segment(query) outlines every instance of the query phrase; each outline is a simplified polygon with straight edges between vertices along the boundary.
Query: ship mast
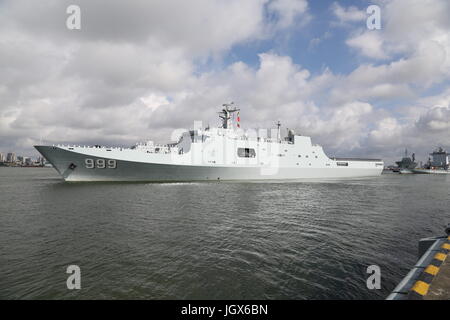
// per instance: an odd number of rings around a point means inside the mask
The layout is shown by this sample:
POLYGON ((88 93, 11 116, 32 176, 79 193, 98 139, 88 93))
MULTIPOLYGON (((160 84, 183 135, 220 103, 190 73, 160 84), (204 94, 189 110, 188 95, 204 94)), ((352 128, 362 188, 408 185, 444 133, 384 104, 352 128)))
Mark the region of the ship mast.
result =
POLYGON ((277 141, 280 142, 281 142, 281 123, 279 120, 277 123, 277 141))
POLYGON ((237 107, 232 107, 234 104, 234 102, 230 102, 232 103, 226 103, 222 105, 224 107, 220 113, 219 111, 219 118, 223 119, 222 120, 222 128, 227 129, 231 127, 231 114, 232 114, 241 110, 236 108, 237 107))

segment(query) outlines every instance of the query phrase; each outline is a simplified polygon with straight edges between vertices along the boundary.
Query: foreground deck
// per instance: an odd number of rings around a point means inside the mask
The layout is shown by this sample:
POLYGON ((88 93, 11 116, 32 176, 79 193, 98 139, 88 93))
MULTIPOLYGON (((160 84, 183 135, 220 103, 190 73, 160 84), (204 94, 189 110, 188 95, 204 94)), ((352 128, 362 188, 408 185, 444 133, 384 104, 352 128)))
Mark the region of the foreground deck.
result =
POLYGON ((450 259, 447 254, 447 257, 440 267, 437 274, 431 283, 428 291, 424 297, 425 300, 450 300, 450 259))
POLYGON ((448 258, 450 250, 450 236, 445 237, 439 237, 422 239, 419 243, 419 253, 420 259, 404 279, 400 283, 389 296, 387 300, 450 300, 450 258, 448 258))

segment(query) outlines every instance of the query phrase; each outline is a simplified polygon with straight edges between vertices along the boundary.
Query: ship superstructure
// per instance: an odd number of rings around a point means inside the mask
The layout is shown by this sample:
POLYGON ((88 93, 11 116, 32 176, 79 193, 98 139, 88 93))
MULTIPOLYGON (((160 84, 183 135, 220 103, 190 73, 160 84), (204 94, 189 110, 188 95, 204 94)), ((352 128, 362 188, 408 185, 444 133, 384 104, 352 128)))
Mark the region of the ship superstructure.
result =
POLYGON ((288 130, 286 137, 281 137, 281 124, 277 122, 277 128, 270 131, 264 130, 243 130, 240 126, 239 110, 231 104, 224 104, 219 116, 222 122, 220 127, 199 127, 182 133, 177 142, 163 145, 151 142, 139 143, 130 148, 96 146, 40 145, 35 147, 54 167, 66 181, 185 181, 226 180, 281 180, 379 176, 385 164, 381 159, 329 158, 321 146, 313 144, 310 137, 295 134, 294 130, 288 130))
POLYGON ((429 164, 430 167, 440 168, 444 169, 448 169, 449 167, 449 155, 446 150, 445 151, 442 147, 438 147, 434 152, 430 154, 431 158, 429 164))
POLYGON ((450 164, 449 158, 450 154, 445 150, 441 147, 439 147, 431 153, 427 163, 424 168, 420 168, 412 169, 413 173, 420 174, 450 174, 449 162, 450 164))

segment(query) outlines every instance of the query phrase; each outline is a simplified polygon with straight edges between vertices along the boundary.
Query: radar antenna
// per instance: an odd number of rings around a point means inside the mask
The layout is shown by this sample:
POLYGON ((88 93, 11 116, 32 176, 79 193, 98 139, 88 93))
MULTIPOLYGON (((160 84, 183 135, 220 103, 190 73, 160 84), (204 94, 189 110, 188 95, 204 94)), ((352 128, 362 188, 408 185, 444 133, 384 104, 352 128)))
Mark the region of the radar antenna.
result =
POLYGON ((281 123, 279 120, 277 123, 277 139, 279 143, 281 140, 281 123))

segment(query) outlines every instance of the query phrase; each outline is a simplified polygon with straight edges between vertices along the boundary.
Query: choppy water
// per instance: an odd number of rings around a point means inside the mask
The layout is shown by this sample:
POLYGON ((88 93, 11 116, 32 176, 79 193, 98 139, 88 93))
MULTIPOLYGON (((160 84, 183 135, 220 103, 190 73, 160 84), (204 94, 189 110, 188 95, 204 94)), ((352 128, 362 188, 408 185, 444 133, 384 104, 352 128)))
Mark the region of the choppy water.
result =
POLYGON ((384 299, 416 261, 418 238, 443 234, 443 226, 450 222, 450 176, 385 174, 378 178, 323 182, 285 183, 229 183, 223 182, 163 184, 95 183, 63 183, 52 169, 0 168, 0 298, 41 299, 81 298, 90 299, 384 299), (373 264, 380 265, 382 274, 382 290, 368 290, 366 286, 366 267, 373 264), (82 289, 71 291, 66 288, 66 267, 71 264, 80 265, 82 289))

